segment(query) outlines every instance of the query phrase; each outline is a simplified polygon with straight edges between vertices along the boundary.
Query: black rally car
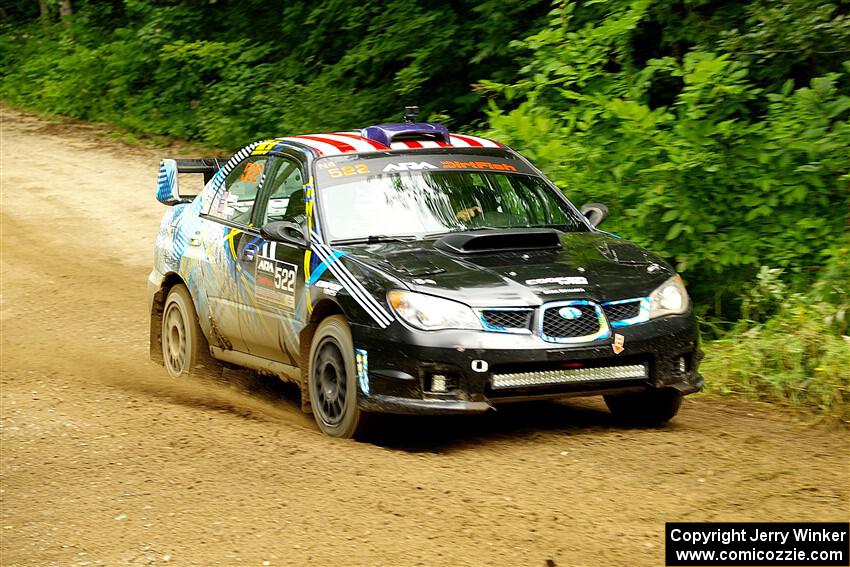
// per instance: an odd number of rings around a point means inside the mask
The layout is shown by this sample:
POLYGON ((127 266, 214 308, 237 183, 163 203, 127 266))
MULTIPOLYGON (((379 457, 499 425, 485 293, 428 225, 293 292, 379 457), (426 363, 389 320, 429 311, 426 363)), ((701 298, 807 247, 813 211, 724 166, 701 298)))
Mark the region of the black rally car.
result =
POLYGON ((696 323, 682 280, 666 262, 642 248, 595 228, 608 213, 602 205, 585 205, 584 214, 523 157, 495 141, 453 134, 438 124, 408 122, 367 127, 360 131, 285 137, 251 144, 228 160, 162 160, 156 198, 170 206, 160 227, 149 285, 152 355, 173 376, 214 371, 222 361, 300 383, 303 407, 313 413, 321 430, 330 435, 347 438, 358 433, 368 412, 433 413, 484 412, 506 402, 601 394, 614 414, 641 423, 662 423, 677 414, 682 396, 701 389, 696 323), (207 183, 199 195, 181 195, 177 173, 204 173, 207 183))

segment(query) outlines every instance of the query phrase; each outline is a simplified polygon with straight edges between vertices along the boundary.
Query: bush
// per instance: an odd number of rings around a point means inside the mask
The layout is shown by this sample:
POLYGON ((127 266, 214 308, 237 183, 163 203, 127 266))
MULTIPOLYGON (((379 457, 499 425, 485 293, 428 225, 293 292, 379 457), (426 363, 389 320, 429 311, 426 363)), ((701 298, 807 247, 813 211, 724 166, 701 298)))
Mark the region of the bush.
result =
POLYGON ((742 395, 746 397, 784 404, 805 407, 850 423, 850 337, 834 335, 826 321, 835 316, 834 308, 828 304, 814 304, 794 301, 769 322, 709 343, 706 349, 706 359, 702 367, 709 393, 742 395))
POLYGON ((220 0, 216 2, 149 0, 73 0, 77 12, 65 24, 40 25, 36 10, 10 9, 21 21, 0 23, 0 97, 36 109, 115 124, 133 132, 172 136, 232 150, 261 137, 354 128, 399 118, 405 105, 420 104, 424 117, 440 114, 451 122, 464 124, 483 119, 483 105, 469 85, 481 76, 511 77, 517 68, 510 51, 504 48, 505 38, 521 37, 535 30, 546 11, 547 0, 376 1, 332 0, 287 3, 276 7, 260 0, 220 0))
POLYGON ((761 270, 758 282, 743 300, 752 319, 740 321, 728 337, 708 343, 703 371, 709 393, 736 394, 763 400, 811 408, 827 416, 850 422, 850 302, 850 239, 846 239, 842 246, 835 248, 823 277, 807 295, 791 293, 778 277, 778 270, 761 270), (767 317, 766 322, 759 322, 759 317, 767 317))

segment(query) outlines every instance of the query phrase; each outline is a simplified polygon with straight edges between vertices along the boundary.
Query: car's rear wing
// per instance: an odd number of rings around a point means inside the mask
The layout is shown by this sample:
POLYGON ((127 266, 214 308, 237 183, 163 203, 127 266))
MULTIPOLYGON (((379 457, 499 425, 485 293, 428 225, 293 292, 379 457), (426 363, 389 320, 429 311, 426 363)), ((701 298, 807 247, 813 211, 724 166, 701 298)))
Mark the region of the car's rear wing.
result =
POLYGON ((227 159, 207 158, 198 159, 162 159, 160 163, 156 197, 161 203, 169 205, 189 202, 197 195, 179 191, 178 174, 204 174, 204 185, 210 181, 221 166, 226 163, 227 159))

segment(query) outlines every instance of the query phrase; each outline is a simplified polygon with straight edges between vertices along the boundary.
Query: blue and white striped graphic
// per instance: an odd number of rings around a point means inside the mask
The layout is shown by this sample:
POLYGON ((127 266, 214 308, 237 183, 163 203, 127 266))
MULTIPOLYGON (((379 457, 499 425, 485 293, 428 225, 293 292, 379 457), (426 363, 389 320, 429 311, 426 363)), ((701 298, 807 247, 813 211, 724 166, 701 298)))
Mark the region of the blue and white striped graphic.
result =
POLYGON ((318 281, 328 268, 330 263, 333 263, 346 254, 345 252, 337 250, 333 254, 329 262, 320 262, 312 272, 306 284, 309 285, 314 285, 318 281))
POLYGON ((160 163, 157 185, 157 192, 156 197, 158 201, 164 204, 169 205, 180 200, 177 184, 177 167, 175 159, 162 159, 160 163))
POLYGON ((312 236, 312 250, 323 264, 328 268, 351 295, 377 323, 380 327, 384 328, 390 325, 393 319, 383 305, 376 300, 341 262, 337 262, 338 257, 335 251, 321 241, 320 236, 313 231, 312 236))

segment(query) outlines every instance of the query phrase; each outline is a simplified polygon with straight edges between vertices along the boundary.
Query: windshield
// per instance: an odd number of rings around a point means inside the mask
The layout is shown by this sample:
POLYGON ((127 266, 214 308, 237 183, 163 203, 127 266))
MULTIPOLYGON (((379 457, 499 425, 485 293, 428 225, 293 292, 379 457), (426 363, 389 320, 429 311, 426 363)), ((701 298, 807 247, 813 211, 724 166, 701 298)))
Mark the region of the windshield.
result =
POLYGON ((387 158, 357 161, 352 164, 320 169, 319 180, 326 182, 318 187, 324 228, 331 241, 365 239, 376 237, 422 238, 426 236, 471 229, 537 227, 551 227, 566 231, 584 231, 588 229, 579 217, 539 176, 524 172, 507 159, 465 162, 430 156, 429 160, 395 163, 387 158), (446 171, 446 164, 470 165, 487 171, 471 171, 467 169, 446 171))

